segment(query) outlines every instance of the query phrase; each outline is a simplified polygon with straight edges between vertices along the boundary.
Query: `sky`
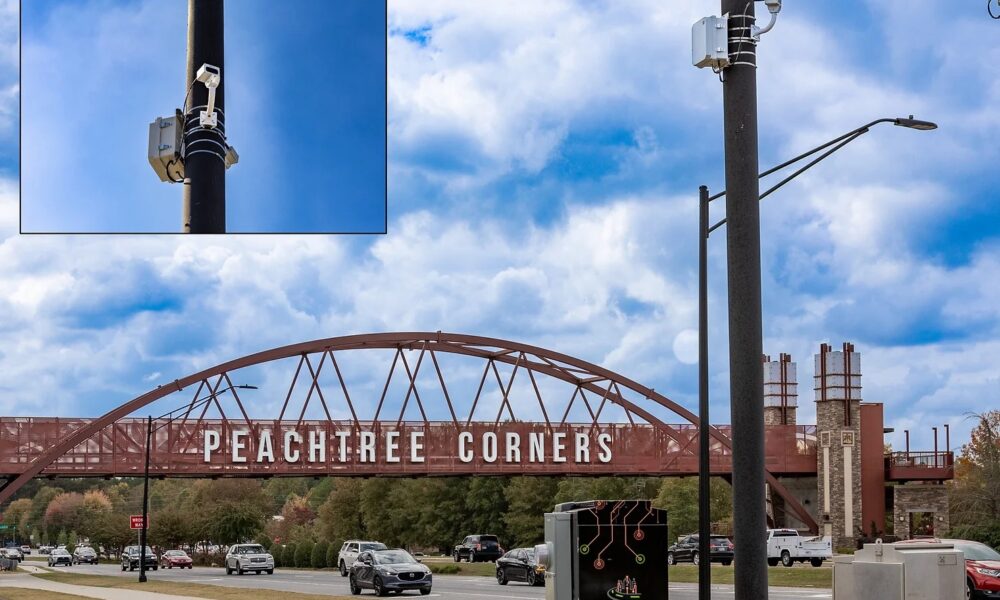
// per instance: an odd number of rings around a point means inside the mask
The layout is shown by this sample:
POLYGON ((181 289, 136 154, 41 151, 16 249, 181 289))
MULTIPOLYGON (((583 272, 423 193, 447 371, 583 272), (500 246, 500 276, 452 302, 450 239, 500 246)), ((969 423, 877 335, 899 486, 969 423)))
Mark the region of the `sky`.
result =
MULTIPOLYGON (((697 405, 697 187, 723 188, 722 86, 715 75, 690 64, 690 25, 719 8, 708 0, 560 0, 493 3, 452 0, 390 0, 388 7, 388 234, 368 236, 18 236, 17 125, 18 118, 17 1, 0 0, 0 371, 0 414, 96 416, 162 383, 233 358, 288 343, 355 333, 438 330, 497 337, 542 346, 616 370, 693 410, 697 405)), ((853 342, 863 355, 863 399, 884 403, 889 443, 902 448, 902 430, 910 429, 913 448, 932 448, 931 427, 951 424, 953 447, 967 440, 972 413, 1000 406, 1000 206, 996 175, 1000 154, 1000 27, 978 2, 848 0, 788 3, 758 48, 760 158, 762 170, 876 118, 914 115, 940 124, 931 133, 880 125, 769 198, 761 206, 764 352, 789 352, 800 365, 799 422, 813 423, 812 358, 821 343, 853 342)), ((729 420, 725 236, 710 240, 710 374, 713 422, 729 420)), ((155 182, 139 154, 134 171, 103 179, 107 196, 124 202, 138 186, 148 186, 168 221, 180 210, 173 190, 155 182)), ((93 32, 121 26, 124 18, 143 20, 162 0, 84 3, 76 15, 93 32)), ((307 195, 268 179, 238 184, 235 171, 231 183, 288 203, 307 195)), ((279 386, 259 390, 253 409, 272 419, 279 386)), ((287 44, 322 44, 323 26, 309 22, 287 44)), ((69 199, 84 199, 95 181, 57 181, 69 199)), ((276 86, 263 84, 245 97, 271 109, 276 86)), ((148 51, 136 44, 117 54, 117 61, 143 60, 148 51)), ((141 121, 173 106, 128 108, 141 121)), ((298 167, 276 145, 274 157, 292 175, 298 167)), ((68 60, 74 48, 51 46, 57 57, 68 60)), ((239 173, 255 171, 249 157, 239 173)))
MULTIPOLYGON (((227 171, 227 231, 259 233, 382 233, 386 227, 386 57, 385 4, 363 0, 299 0, 277 3, 260 0, 239 0, 226 5, 226 62, 223 75, 228 142, 239 152, 240 163, 227 171)), ((187 1, 183 0, 48 0, 26 3, 22 21, 22 232, 179 232, 181 227, 181 186, 161 182, 147 162, 148 125, 158 117, 172 116, 183 102, 186 90, 187 1)))

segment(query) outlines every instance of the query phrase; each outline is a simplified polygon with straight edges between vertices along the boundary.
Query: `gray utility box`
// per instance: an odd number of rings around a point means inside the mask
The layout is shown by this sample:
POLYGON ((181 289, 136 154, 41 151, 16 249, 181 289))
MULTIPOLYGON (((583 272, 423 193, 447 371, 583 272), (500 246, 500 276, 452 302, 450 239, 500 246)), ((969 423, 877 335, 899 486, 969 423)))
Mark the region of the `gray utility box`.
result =
POLYGON ((723 69, 729 65, 728 44, 728 16, 718 17, 713 16, 704 18, 695 23, 692 28, 692 62, 697 68, 711 67, 715 69, 723 69))
POLYGON ((546 570, 546 600, 666 600, 668 596, 668 578, 666 552, 669 545, 666 511, 654 508, 648 500, 566 502, 557 506, 554 512, 545 514, 545 544, 536 548, 536 554, 546 570))
POLYGON ((878 543, 866 545, 852 556, 839 556, 834 558, 834 575, 833 600, 964 600, 966 596, 966 571, 964 554, 951 544, 922 542, 887 544, 878 543))
POLYGON ((148 159, 150 164, 162 182, 182 182, 185 177, 184 165, 182 158, 182 146, 184 119, 180 111, 176 111, 174 117, 158 118, 149 126, 149 138, 148 159))

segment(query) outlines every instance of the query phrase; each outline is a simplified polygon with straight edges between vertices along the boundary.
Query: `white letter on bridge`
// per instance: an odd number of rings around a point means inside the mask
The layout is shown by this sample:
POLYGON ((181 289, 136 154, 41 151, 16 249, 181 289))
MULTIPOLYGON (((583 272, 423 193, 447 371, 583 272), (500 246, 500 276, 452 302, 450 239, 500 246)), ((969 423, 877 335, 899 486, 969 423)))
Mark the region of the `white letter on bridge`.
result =
POLYGON ((301 435, 297 432, 293 430, 289 430, 284 433, 283 451, 285 461, 289 463, 294 463, 298 461, 300 456, 300 453, 298 449, 294 449, 290 446, 293 442, 297 444, 301 443, 301 435))
POLYGON ((248 432, 245 430, 234 430, 231 435, 232 439, 231 447, 232 449, 232 462, 237 463, 243 463, 247 461, 246 456, 242 455, 242 452, 245 448, 245 443, 242 439, 248 436, 248 432))
POLYGON ((467 446, 472 443, 473 435, 469 432, 461 432, 458 437, 459 451, 459 458, 461 462, 466 463, 472 462, 473 458, 473 453, 467 449, 467 446))
POLYGON ((310 430, 309 435, 309 462, 326 462, 326 438, 325 431, 320 431, 310 430))
POLYGON ((210 462, 211 456, 211 452, 219 449, 221 439, 219 431, 210 430, 206 430, 204 436, 204 462, 210 462))
POLYGON ((274 462, 273 446, 271 432, 267 430, 261 431, 258 447, 257 462, 274 462))

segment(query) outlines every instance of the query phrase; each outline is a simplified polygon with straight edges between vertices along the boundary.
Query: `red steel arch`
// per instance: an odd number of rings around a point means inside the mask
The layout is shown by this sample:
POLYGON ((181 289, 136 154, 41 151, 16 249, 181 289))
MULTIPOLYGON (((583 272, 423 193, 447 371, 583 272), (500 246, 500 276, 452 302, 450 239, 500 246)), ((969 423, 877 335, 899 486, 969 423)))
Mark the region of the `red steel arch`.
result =
MULTIPOLYGON (((631 421, 634 414, 682 446, 682 451, 696 456, 696 436, 682 434, 642 406, 624 397, 623 388, 674 413, 696 427, 701 425, 696 415, 658 392, 622 375, 588 362, 551 350, 506 340, 462 334, 434 332, 402 332, 353 335, 315 340, 266 350, 217 365, 149 391, 127 402, 96 419, 86 422, 38 455, 0 490, 0 503, 7 501, 18 489, 61 457, 109 426, 144 406, 196 384, 202 389, 212 377, 224 378, 232 385, 227 373, 243 368, 293 357, 302 357, 295 378, 305 361, 315 384, 318 376, 307 359, 310 354, 321 353, 332 358, 334 351, 365 349, 395 349, 397 354, 393 362, 393 370, 402 350, 421 350, 421 360, 428 351, 440 376, 435 357, 436 352, 456 354, 487 360, 487 371, 496 362, 554 378, 601 396, 605 400, 621 407, 631 421)), ((771 472, 766 472, 766 479, 773 492, 784 500, 785 506, 813 531, 818 532, 818 526, 808 512, 778 481, 771 472)), ((710 436, 722 448, 731 452, 732 442, 720 429, 710 425, 710 436)), ((414 392, 415 376, 403 357, 403 363, 410 380, 410 392, 414 392)), ((507 393, 494 366, 503 394, 503 402, 507 404, 507 393)), ((595 425, 600 414, 599 410, 594 419, 595 425)), ((357 423, 353 405, 351 411, 357 423)), ((545 411, 540 394, 539 401, 545 411)))

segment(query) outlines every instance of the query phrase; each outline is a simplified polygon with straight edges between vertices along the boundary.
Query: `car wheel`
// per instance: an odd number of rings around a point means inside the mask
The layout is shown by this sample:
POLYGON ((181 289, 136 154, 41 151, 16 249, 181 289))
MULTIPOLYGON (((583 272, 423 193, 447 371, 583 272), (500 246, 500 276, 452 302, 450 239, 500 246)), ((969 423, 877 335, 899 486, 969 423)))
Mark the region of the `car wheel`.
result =
POLYGON ((244 573, 244 569, 243 571, 242 567, 238 564, 237 563, 236 572, 238 576, 242 576, 244 573))
POLYGON ((505 572, 501 567, 496 570, 496 577, 498 585, 506 585, 508 582, 505 572))
POLYGON ((721 561, 721 564, 724 566, 728 566, 732 564, 732 561, 730 560, 724 560, 726 561, 721 561))
POLYGON ((783 550, 781 554, 781 562, 783 566, 788 567, 792 567, 794 563, 790 556, 789 550, 783 550))
POLYGON ((168 564, 167 567, 167 568, 172 569, 172 564, 168 564))
POLYGON ((429 595, 431 592, 431 588, 423 588, 420 590, 420 594, 423 595, 429 595))
MULTIPOLYGON (((127 570, 126 569, 125 565, 121 565, 121 569, 123 572, 127 570)), ((51 563, 48 565, 51 566, 51 563)))
POLYGON ((767 561, 768 566, 772 567, 776 567, 779 563, 779 559, 775 558, 768 558, 767 561))
POLYGON ((811 558, 810 561, 811 566, 816 567, 821 567, 823 563, 823 559, 819 558, 811 558))
POLYGON ((966 600, 972 600, 975 596, 976 591, 972 580, 967 580, 966 596, 966 600))
POLYGON ((526 581, 527 585, 532 586, 536 586, 536 579, 534 570, 529 570, 526 575, 526 581))
POLYGON ((471 564, 476 562, 476 556, 475 551, 470 551, 468 560, 471 564))
POLYGON ((673 553, 672 552, 668 552, 667 557, 667 564, 671 566, 675 565, 676 563, 676 559, 673 553))
POLYGON ((348 573, 345 562, 342 559, 339 564, 339 567, 340 573, 342 577, 347 577, 348 573))
POLYGON ((228 563, 227 562, 226 569, 226 574, 227 576, 232 574, 232 570, 228 565, 228 563))
POLYGON ((271 569, 267 569, 266 572, 269 575, 273 575, 274 570, 273 568, 271 569))
POLYGON ((373 586, 376 596, 387 596, 387 590, 383 587, 383 583, 380 577, 376 576, 373 582, 373 586))
POLYGON ((692 555, 692 561, 694 565, 699 565, 700 563, 700 557, 698 552, 694 552, 692 555))
POLYGON ((349 582, 352 595, 357 595, 361 594, 361 588, 357 583, 354 575, 351 573, 349 582))
POLYGON ((453 552, 453 559, 456 563, 460 562, 460 556, 458 551, 457 550, 453 552))
POLYGON ((158 570, 158 566, 156 565, 155 564, 152 568, 153 571, 157 571, 158 570))

